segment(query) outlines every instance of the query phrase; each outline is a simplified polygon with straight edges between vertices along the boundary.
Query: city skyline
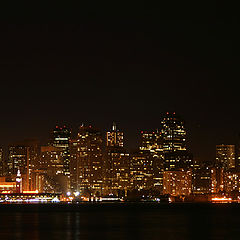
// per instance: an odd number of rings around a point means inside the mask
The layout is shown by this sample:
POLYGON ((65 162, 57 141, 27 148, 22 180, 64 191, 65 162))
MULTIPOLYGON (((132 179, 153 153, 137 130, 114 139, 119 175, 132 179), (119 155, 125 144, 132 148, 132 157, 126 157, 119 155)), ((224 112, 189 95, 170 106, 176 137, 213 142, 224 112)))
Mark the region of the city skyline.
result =
POLYGON ((137 201, 144 198, 158 202, 159 196, 164 202, 169 195, 168 201, 185 201, 238 201, 240 169, 239 146, 223 144, 215 146, 216 156, 213 162, 208 161, 202 162, 195 159, 187 143, 187 129, 184 119, 177 113, 167 112, 161 120, 161 128, 156 131, 141 131, 141 142, 135 151, 129 151, 124 148, 124 134, 114 121, 109 130, 104 133, 94 126, 81 124, 76 135, 71 137, 71 130, 65 125, 57 125, 50 131, 48 141, 43 145, 36 140, 31 139, 9 145, 7 152, 7 157, 3 158, 3 152, 0 147, 0 191, 2 200, 9 193, 13 201, 24 201, 28 199, 37 198, 52 200, 57 196, 61 196, 62 201, 72 201, 74 196, 79 197, 84 201, 96 201, 113 196, 123 200, 137 201), (23 199, 21 193, 26 194, 23 199))
MULTIPOLYGON (((161 119, 159 119, 159 123, 158 127, 154 128, 136 129, 131 129, 131 132, 136 134, 129 139, 128 140, 129 133, 124 130, 121 125, 118 121, 112 121, 105 129, 101 128, 97 125, 93 124, 94 121, 82 122, 78 125, 75 124, 75 127, 73 127, 66 122, 62 123, 55 124, 49 129, 45 129, 45 132, 41 134, 41 136, 32 135, 24 136, 18 136, 7 142, 1 141, 1 145, 5 149, 13 143, 16 143, 31 139, 38 140, 41 145, 45 145, 49 142, 50 138, 49 130, 50 132, 53 126, 66 126, 70 129, 71 133, 71 138, 73 139, 77 136, 78 130, 82 125, 91 125, 98 128, 105 139, 105 133, 108 132, 112 125, 117 123, 117 125, 124 134, 124 147, 129 151, 133 151, 139 148, 141 141, 141 132, 147 131, 148 132, 153 132, 161 129, 161 119)), ((221 144, 234 145, 238 145, 240 140, 239 136, 236 132, 235 137, 231 136, 232 141, 230 142, 223 139, 223 138, 219 141, 209 147, 210 150, 206 154, 201 154, 201 150, 198 146, 198 148, 194 148, 194 144, 190 138, 193 134, 189 131, 188 124, 186 124, 187 133, 187 137, 186 142, 190 149, 193 153, 196 160, 204 161, 209 162, 214 161, 216 156, 215 153, 215 146, 221 144)), ((24 131, 28 131, 27 127, 24 131)), ((185 119, 184 120, 186 123, 185 119)))

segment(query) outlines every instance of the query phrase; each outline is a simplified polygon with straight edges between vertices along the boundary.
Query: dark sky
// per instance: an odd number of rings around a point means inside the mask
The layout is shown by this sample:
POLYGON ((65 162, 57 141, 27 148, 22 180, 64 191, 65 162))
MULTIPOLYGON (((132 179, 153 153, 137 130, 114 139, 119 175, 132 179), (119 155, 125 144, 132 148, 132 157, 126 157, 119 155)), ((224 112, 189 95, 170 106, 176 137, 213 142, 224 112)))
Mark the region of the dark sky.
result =
MULTIPOLYGON (((114 120, 125 133, 127 147, 132 148, 137 146, 138 134, 142 130, 159 128, 161 118, 166 111, 176 111, 186 120, 188 132, 189 147, 197 158, 208 160, 213 159, 216 143, 234 144, 240 131, 239 96, 239 58, 237 53, 239 25, 237 15, 231 7, 210 5, 205 6, 191 5, 168 6, 146 4, 147 1, 139 1, 138 5, 102 5, 77 8, 69 5, 32 11, 22 8, 21 14, 32 18, 28 24, 24 24, 18 19, 9 21, 5 19, 1 23, 0 53, 1 105, 0 144, 5 145, 13 141, 34 137, 44 140, 48 138, 50 129, 57 124, 65 123, 71 126, 74 132, 82 122, 89 122, 104 130, 108 129, 114 120), (38 20, 46 13, 47 18, 38 20)), ((19 10, 5 12, 5 16, 18 16, 19 10)))

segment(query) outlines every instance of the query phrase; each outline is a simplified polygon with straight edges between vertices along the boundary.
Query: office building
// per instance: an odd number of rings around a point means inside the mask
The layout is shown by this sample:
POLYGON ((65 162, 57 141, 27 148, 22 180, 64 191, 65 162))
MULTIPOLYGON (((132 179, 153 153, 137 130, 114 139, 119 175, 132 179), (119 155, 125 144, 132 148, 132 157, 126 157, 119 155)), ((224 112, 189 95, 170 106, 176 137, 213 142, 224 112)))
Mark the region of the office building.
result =
POLYGON ((68 177, 64 174, 64 165, 65 153, 62 148, 53 146, 41 146, 41 155, 38 167, 38 170, 34 172, 35 180, 37 188, 37 189, 41 190, 44 192, 55 192, 60 193, 60 192, 64 193, 68 191, 69 189, 69 181, 68 177), (44 186, 43 182, 43 178, 46 184, 44 186))
POLYGON ((193 166, 193 154, 185 150, 183 151, 166 152, 164 155, 164 171, 172 171, 177 170, 182 168, 186 169, 194 167, 193 166))
POLYGON ((210 163, 206 162, 203 162, 195 161, 193 165, 192 180, 192 189, 194 194, 207 194, 211 193, 212 187, 211 171, 212 167, 210 163))
POLYGON ((52 136, 52 141, 51 145, 59 149, 63 152, 63 172, 66 176, 70 177, 70 173, 69 166, 70 160, 69 145, 70 137, 71 133, 69 129, 65 126, 61 127, 60 126, 56 126, 53 131, 52 136))
POLYGON ((235 168, 235 145, 228 145, 223 144, 219 145, 216 145, 216 164, 221 167, 222 167, 227 170, 228 169, 235 168))
POLYGON ((134 189, 142 190, 143 189, 147 190, 155 188, 154 187, 154 158, 149 152, 145 152, 139 151, 138 152, 132 153, 131 156, 130 168, 131 182, 131 188, 134 189))
POLYGON ((224 169, 223 167, 215 166, 211 168, 211 192, 214 193, 218 193, 223 191, 224 189, 224 169))
POLYGON ((190 195, 192 191, 192 172, 193 171, 189 170, 180 169, 176 171, 164 171, 163 176, 163 194, 169 194, 173 196, 190 195))
POLYGON ((124 146, 123 137, 123 131, 122 133, 119 129, 118 130, 116 125, 117 124, 113 123, 111 130, 107 132, 106 136, 107 140, 106 145, 112 147, 122 147, 124 146))
POLYGON ((183 120, 178 116, 174 113, 167 113, 163 119, 161 123, 161 130, 163 141, 163 150, 164 152, 168 152, 181 151, 186 150, 186 133, 185 124, 183 120))
POLYGON ((130 155, 121 147, 117 147, 111 146, 106 149, 104 156, 104 179, 105 193, 108 194, 112 194, 119 195, 121 192, 123 196, 127 191, 130 187, 130 155))
POLYGON ((90 195, 100 194, 103 190, 103 145, 102 135, 100 131, 90 125, 86 126, 82 125, 79 129, 76 141, 74 143, 71 150, 73 151, 73 158, 76 158, 72 161, 74 166, 71 166, 71 170, 74 172, 71 172, 71 182, 74 183, 75 181, 75 187, 73 186, 70 188, 74 191, 79 191, 83 194, 90 195))

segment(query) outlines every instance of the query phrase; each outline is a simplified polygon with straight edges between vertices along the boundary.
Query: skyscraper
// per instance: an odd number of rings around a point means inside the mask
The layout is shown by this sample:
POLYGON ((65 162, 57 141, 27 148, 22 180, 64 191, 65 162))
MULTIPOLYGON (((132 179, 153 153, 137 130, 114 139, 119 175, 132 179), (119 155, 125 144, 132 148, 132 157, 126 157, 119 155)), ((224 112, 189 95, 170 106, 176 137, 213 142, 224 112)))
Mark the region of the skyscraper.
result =
POLYGON ((121 147, 111 146, 106 149, 104 156, 104 185, 106 190, 105 193, 108 194, 112 193, 117 195, 121 193, 122 191, 122 195, 126 194, 127 190, 129 189, 130 183, 130 158, 129 153, 125 152, 127 151, 121 147))
POLYGON ((192 189, 194 194, 207 194, 211 193, 212 185, 212 180, 211 176, 212 172, 212 167, 210 163, 206 162, 194 161, 193 167, 192 178, 192 189))
POLYGON ((119 131, 117 128, 116 124, 114 123, 113 122, 112 128, 111 130, 107 132, 107 146, 112 146, 123 147, 124 143, 123 142, 123 132, 119 131))
POLYGON ((54 130, 53 129, 52 142, 52 146, 56 147, 62 151, 63 163, 63 172, 66 176, 70 177, 69 163, 70 159, 69 146, 69 142, 71 133, 69 129, 65 126, 62 127, 56 126, 54 130))
POLYGON ((161 128, 162 133, 163 143, 163 150, 164 152, 168 152, 181 151, 186 150, 186 133, 185 124, 183 120, 178 116, 174 113, 167 113, 163 119, 161 123, 162 125, 162 130, 161 128))
POLYGON ((154 186, 154 158, 152 155, 147 152, 141 152, 137 151, 139 152, 133 153, 131 155, 130 171, 131 177, 131 188, 140 190, 141 189, 152 189, 154 186))
POLYGON ((97 129, 91 126, 92 125, 86 126, 82 125, 79 129, 78 135, 76 141, 74 141, 74 145, 71 149, 74 153, 74 162, 73 160, 74 166, 70 169, 74 172, 71 172, 71 182, 74 183, 75 181, 75 190, 72 185, 72 190, 81 192, 89 195, 99 193, 102 191, 103 185, 103 148, 103 143, 102 136, 101 132, 97 129))
POLYGON ((185 124, 183 120, 177 115, 174 113, 167 113, 164 117, 161 123, 162 123, 162 133, 163 143, 164 163, 164 167, 165 171, 169 171, 170 170, 172 171, 180 169, 185 169, 193 166, 193 157, 191 153, 187 151, 186 144, 186 133, 185 124))
POLYGON ((219 145, 216 145, 216 162, 217 166, 223 167, 224 169, 228 169, 235 168, 235 145, 228 145, 223 144, 219 145))
POLYGON ((164 171, 163 164, 163 160, 164 158, 163 153, 162 138, 161 131, 157 130, 153 131, 141 131, 141 139, 140 152, 144 153, 146 155, 151 155, 152 159, 153 175, 153 187, 161 192, 162 192, 163 186, 163 169, 164 171))

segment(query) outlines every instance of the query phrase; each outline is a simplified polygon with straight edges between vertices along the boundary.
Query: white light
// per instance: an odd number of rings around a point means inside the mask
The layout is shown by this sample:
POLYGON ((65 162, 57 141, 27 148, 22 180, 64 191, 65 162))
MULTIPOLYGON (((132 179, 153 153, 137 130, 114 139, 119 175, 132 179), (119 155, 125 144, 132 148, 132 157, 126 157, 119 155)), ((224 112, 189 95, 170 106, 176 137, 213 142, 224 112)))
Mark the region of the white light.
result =
POLYGON ((72 194, 69 192, 67 192, 67 196, 70 196, 72 194))
POLYGON ((75 196, 79 196, 80 193, 78 191, 74 193, 75 196))
POLYGON ((52 199, 53 200, 51 201, 56 203, 61 201, 56 197, 52 199))

